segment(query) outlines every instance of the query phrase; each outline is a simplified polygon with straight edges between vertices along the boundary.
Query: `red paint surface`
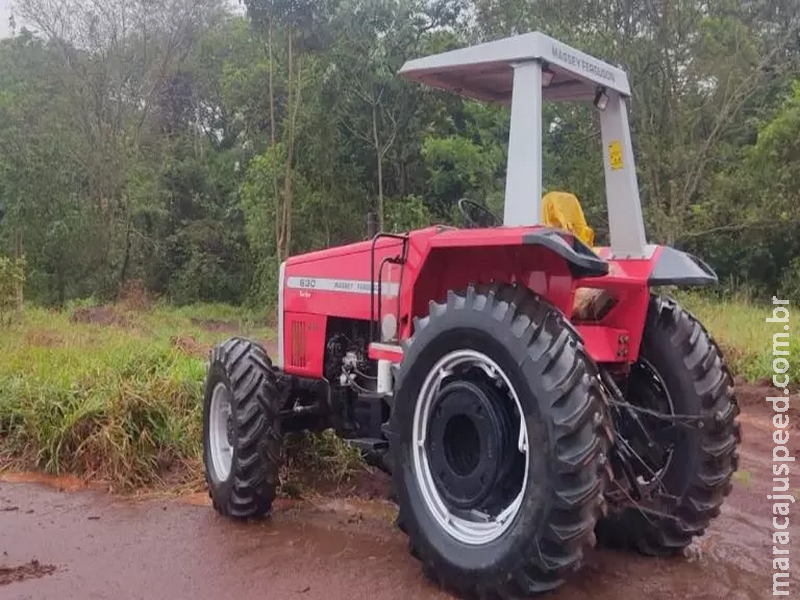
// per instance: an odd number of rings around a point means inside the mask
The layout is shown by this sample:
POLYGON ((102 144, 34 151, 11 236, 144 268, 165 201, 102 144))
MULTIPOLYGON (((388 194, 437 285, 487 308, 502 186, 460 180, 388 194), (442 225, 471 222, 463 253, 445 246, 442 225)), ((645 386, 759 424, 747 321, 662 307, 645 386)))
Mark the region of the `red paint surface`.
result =
MULTIPOLYGON (((413 334, 413 318, 428 315, 430 301, 445 302, 448 290, 463 290, 471 283, 516 282, 545 297, 566 315, 571 315, 576 290, 580 287, 604 288, 617 298, 616 306, 599 322, 575 323, 585 340, 589 355, 597 362, 634 362, 638 355, 650 293, 647 280, 660 253, 660 247, 650 260, 611 260, 609 275, 578 280, 572 276, 565 260, 545 247, 523 243, 524 236, 536 231, 539 227, 518 227, 482 229, 450 229, 431 227, 409 233, 405 266, 387 264, 381 274, 382 297, 371 306, 371 294, 309 288, 298 289, 286 288, 284 292, 285 330, 284 352, 286 371, 296 375, 318 377, 322 375, 325 332, 328 317, 340 317, 364 321, 391 312, 397 316, 400 339, 406 339, 413 334), (619 356, 619 335, 626 336, 627 355, 619 356), (399 296, 387 288, 389 284, 399 285, 399 296)), ((377 284, 380 264, 386 258, 401 257, 403 241, 385 237, 375 244, 374 269, 372 273, 370 255, 373 241, 365 241, 287 259, 285 278, 321 278, 366 282, 366 291, 372 277, 377 284)), ((608 256, 608 248, 599 248, 598 255, 608 256)))

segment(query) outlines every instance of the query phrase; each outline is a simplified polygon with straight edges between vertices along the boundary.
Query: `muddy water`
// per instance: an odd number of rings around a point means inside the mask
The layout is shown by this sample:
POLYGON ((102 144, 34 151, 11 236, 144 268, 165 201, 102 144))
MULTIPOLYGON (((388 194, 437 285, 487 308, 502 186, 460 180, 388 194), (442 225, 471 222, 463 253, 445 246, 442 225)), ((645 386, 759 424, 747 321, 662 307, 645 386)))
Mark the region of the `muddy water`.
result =
MULTIPOLYGON (((75 481, 24 483, 21 476, 11 483, 8 476, 0 480, 0 572, 9 576, 0 580, 0 599, 152 599, 229 598, 349 600, 440 599, 451 598, 425 581, 418 563, 408 555, 406 537, 393 528, 394 506, 377 500, 325 499, 304 503, 280 502, 272 519, 260 523, 236 524, 216 516, 203 494, 180 499, 119 500, 95 490, 81 489, 75 481)), ((735 600, 771 598, 771 508, 766 498, 771 482, 771 425, 767 412, 742 415, 746 434, 742 455, 741 475, 723 513, 687 556, 665 561, 603 550, 590 551, 586 566, 562 589, 546 598, 577 600, 668 600, 672 599, 735 600)), ((800 554, 793 565, 792 597, 800 598, 800 554)), ((792 527, 792 535, 800 535, 800 527, 792 527)))

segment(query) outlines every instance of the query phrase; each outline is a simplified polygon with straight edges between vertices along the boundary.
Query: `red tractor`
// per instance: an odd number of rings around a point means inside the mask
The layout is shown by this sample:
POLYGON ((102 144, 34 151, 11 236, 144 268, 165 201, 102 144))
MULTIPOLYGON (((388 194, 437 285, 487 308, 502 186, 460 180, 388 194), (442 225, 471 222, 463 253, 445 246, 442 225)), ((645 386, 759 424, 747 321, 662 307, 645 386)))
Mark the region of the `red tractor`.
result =
POLYGON ((204 456, 212 503, 219 513, 238 520, 267 514, 274 500, 282 456, 282 436, 289 431, 334 429, 392 474, 400 529, 409 536, 411 550, 429 576, 457 593, 512 597, 555 589, 580 565, 584 546, 595 542, 661 556, 679 552, 708 527, 730 490, 740 440, 733 381, 720 350, 703 326, 676 302, 653 292, 655 286, 713 285, 718 277, 703 261, 678 250, 646 243, 627 117, 628 81, 624 72, 542 34, 535 32, 408 62, 400 72, 408 78, 473 99, 510 103, 511 120, 503 223, 476 202, 459 202, 469 227, 435 226, 402 234, 379 233, 367 241, 291 257, 280 267, 277 357, 271 358, 258 343, 234 337, 212 351, 204 404, 204 456), (542 225, 542 100, 589 101, 600 112, 611 246, 592 249, 571 229, 542 225))

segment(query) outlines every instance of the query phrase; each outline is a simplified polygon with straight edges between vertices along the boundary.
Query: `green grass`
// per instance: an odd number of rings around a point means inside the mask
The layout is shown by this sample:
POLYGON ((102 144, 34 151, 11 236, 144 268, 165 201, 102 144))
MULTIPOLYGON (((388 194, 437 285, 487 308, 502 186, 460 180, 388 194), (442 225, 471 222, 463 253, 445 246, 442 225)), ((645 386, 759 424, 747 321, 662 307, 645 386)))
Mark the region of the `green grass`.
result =
POLYGON ((212 344, 233 334, 234 330, 265 341, 273 337, 271 329, 245 322, 219 323, 237 317, 233 309, 203 306, 192 309, 172 309, 160 305, 150 310, 134 311, 120 307, 97 309, 74 307, 58 313, 28 308, 16 324, 0 332, 0 464, 17 468, 34 468, 57 474, 69 472, 107 481, 117 489, 128 489, 161 483, 166 476, 172 483, 196 479, 200 473, 202 397, 207 353, 212 344), (72 314, 100 323, 70 321, 72 314))
MULTIPOLYGON (((722 301, 709 299, 697 294, 684 293, 677 296, 682 305, 697 316, 721 346, 735 374, 740 376, 753 383, 772 379, 773 372, 773 333, 783 332, 783 324, 767 323, 765 319, 772 316, 772 306, 762 303, 756 303, 744 297, 736 297, 722 301)), ((796 332, 795 319, 800 325, 800 308, 789 305, 790 344, 788 360, 790 367, 788 373, 791 389, 797 389, 797 385, 800 380, 800 338, 796 332)))
MULTIPOLYGON (((149 487, 202 484, 201 436, 202 396, 208 351, 213 344, 237 333, 269 343, 275 336, 266 316, 227 306, 199 306, 175 308, 157 304, 148 308, 119 306, 98 308, 78 302, 58 313, 29 307, 10 328, 0 328, 0 468, 33 469, 59 474, 69 473, 107 482, 120 492, 149 487)), ((780 326, 764 322, 772 308, 740 299, 717 302, 692 293, 679 295, 679 301, 698 316, 723 347, 735 373, 755 383, 772 376, 772 335, 780 326)), ((289 456, 286 473, 314 472, 333 483, 343 480, 361 464, 357 453, 331 435, 296 437, 286 442, 289 456)), ((796 336, 792 339, 789 376, 794 383, 800 378, 800 345, 796 336)), ((295 494, 291 481, 284 492, 295 494)), ((305 474, 295 481, 309 481, 305 474)))
POLYGON ((734 481, 743 485, 749 490, 752 490, 753 488, 752 474, 746 470, 739 470, 733 473, 733 477, 734 481))

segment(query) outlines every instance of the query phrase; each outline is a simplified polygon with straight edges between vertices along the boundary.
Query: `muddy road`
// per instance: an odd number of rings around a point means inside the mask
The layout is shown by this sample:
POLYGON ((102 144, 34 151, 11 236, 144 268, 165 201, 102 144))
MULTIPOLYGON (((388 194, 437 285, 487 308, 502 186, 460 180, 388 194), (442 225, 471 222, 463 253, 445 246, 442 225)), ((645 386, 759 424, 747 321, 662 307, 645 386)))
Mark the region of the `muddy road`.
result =
MULTIPOLYGON (((237 524, 219 518, 201 495, 175 499, 122 499, 91 490, 75 490, 63 482, 59 485, 23 482, 25 477, 4 476, 0 481, 0 600, 176 599, 204 598, 338 600, 443 599, 452 598, 424 580, 419 564, 408 554, 405 536, 393 528, 394 506, 380 499, 322 497, 312 501, 279 501, 272 518, 260 523, 237 524)), ((772 598, 771 504, 766 498, 771 486, 772 414, 763 406, 768 390, 742 391, 744 440, 735 487, 718 520, 684 557, 662 560, 597 549, 589 552, 585 568, 558 592, 545 598, 577 600, 679 599, 736 600, 772 598)), ((792 522, 792 597, 800 597, 800 548, 795 541, 800 529, 792 522)), ((800 456, 800 420, 794 412, 791 447, 800 456)), ((800 521, 794 506, 790 518, 800 521)), ((799 478, 792 491, 798 496, 799 478)))

